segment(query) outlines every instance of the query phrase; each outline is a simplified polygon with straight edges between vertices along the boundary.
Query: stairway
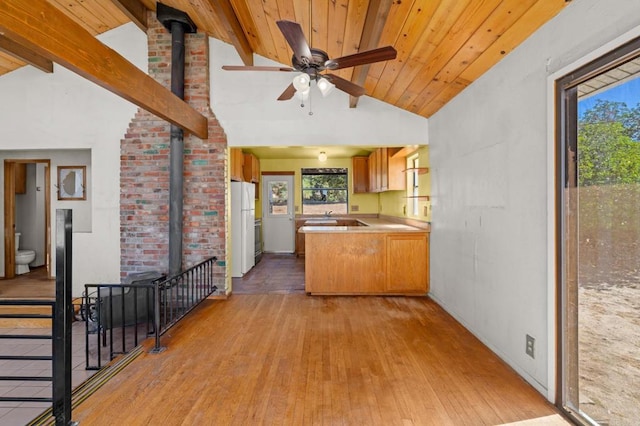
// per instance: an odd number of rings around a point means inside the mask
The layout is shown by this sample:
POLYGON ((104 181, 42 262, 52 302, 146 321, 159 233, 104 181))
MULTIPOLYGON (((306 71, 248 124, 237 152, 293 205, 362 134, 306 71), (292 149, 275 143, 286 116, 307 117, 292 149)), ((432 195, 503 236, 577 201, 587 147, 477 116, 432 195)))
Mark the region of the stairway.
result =
POLYGON ((0 316, 11 316, 11 318, 0 318, 0 328, 46 328, 51 329, 52 325, 52 321, 51 318, 28 318, 30 317, 37 316, 50 317, 52 313, 50 306, 24 306, 18 305, 16 306, 0 306, 0 316))

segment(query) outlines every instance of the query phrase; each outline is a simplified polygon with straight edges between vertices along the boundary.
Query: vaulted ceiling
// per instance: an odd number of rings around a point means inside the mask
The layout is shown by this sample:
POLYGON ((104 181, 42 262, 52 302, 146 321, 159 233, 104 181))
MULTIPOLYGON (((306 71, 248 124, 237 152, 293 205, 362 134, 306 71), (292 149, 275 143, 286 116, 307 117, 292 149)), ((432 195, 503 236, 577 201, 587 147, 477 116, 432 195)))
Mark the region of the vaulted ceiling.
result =
MULTIPOLYGON (((392 45, 397 51, 397 59, 366 66, 342 69, 333 73, 365 87, 367 95, 425 117, 431 116, 456 95, 499 61, 569 3, 565 0, 164 0, 163 4, 185 11, 202 31, 213 37, 234 45, 239 54, 238 65, 252 65, 253 52, 287 66, 291 65, 292 51, 276 24, 279 19, 299 22, 310 46, 327 52, 331 59, 382 46, 392 45)), ((78 23, 94 36, 133 20, 143 28, 139 12, 145 9, 156 10, 156 0, 46 0, 51 4, 78 23)), ((16 54, 15 41, 0 32, 0 75, 13 71, 28 62, 46 71, 47 65, 39 66, 24 53, 16 54)), ((351 106, 357 106, 357 98, 351 98, 351 106)))

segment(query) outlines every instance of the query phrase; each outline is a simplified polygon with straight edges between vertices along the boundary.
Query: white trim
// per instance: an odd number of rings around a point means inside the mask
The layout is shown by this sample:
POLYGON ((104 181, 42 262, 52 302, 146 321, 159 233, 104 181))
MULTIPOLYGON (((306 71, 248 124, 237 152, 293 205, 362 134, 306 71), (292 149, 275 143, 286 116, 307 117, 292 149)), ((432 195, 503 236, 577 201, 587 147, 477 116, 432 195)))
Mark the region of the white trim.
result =
POLYGON ((556 330, 556 286, 555 278, 556 274, 555 263, 556 259, 555 220, 555 136, 555 81, 598 58, 616 49, 635 38, 640 37, 640 27, 637 27, 607 43, 576 61, 549 75, 547 79, 547 199, 547 266, 548 286, 547 290, 548 298, 547 310, 548 314, 548 375, 547 398, 550 402, 555 402, 557 369, 556 368, 557 349, 556 342, 557 337, 556 330))

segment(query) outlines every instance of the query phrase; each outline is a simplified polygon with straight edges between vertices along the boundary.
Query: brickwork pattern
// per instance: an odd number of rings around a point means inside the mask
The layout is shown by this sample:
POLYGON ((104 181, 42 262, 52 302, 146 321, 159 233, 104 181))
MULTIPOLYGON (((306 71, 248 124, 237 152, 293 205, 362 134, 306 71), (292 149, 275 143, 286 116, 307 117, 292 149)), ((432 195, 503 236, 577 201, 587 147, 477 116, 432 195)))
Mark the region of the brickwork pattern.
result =
MULTIPOLYGON (((225 169, 227 141, 225 133, 209 106, 208 38, 203 34, 186 34, 185 45, 185 101, 208 119, 209 138, 204 140, 185 133, 184 146, 184 204, 183 237, 183 270, 211 256, 217 256, 220 267, 218 288, 220 294, 224 294, 225 236, 225 169)), ((134 272, 157 270, 166 273, 168 269, 169 199, 169 170, 170 124, 143 110, 139 110, 133 119, 121 144, 121 204, 120 208, 121 258, 121 273, 123 277, 134 272)), ((148 31, 149 75, 170 89, 171 69, 171 34, 150 14, 150 27, 148 31)))

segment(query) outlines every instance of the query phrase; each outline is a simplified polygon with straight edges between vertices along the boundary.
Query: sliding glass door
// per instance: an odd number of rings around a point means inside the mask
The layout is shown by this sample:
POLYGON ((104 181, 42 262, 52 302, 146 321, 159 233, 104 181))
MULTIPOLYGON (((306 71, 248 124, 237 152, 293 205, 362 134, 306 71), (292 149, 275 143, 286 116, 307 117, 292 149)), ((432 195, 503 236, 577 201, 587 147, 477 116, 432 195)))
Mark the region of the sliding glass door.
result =
POLYGON ((560 366, 559 405, 577 420, 586 424, 637 425, 640 418, 640 42, 636 40, 558 81, 557 103, 558 119, 558 235, 559 328, 560 366))

